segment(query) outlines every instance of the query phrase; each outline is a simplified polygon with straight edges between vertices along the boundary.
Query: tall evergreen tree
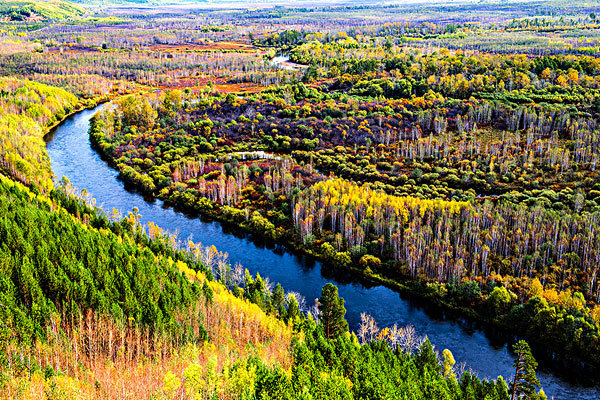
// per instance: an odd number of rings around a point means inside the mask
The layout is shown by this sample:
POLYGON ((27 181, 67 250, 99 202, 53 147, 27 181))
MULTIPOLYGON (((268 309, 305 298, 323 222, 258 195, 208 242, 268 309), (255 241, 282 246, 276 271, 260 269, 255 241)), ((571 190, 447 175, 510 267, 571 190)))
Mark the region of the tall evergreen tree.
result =
POLYGON ((271 303, 273 312, 278 313, 282 317, 285 312, 284 304, 285 298, 284 290, 278 282, 272 294, 271 299, 271 303))
POLYGON ((344 299, 339 297, 337 287, 331 283, 327 283, 322 289, 318 307, 319 311, 319 321, 323 328, 325 334, 328 339, 334 338, 347 331, 348 331, 348 324, 345 318, 346 310, 344 305, 345 303, 344 299))
POLYGON ((290 320, 293 322, 300 314, 299 305, 294 295, 290 294, 289 296, 288 294, 288 304, 286 312, 285 319, 286 322, 290 320))
POLYGON ((536 386, 540 386, 540 382, 537 377, 535 371, 538 364, 531 352, 530 347, 527 342, 521 340, 514 345, 513 349, 516 354, 516 358, 513 364, 515 368, 515 376, 512 387, 512 400, 519 399, 528 399, 537 400, 541 398, 535 391, 536 386))
POLYGON ((422 371, 424 371, 426 367, 430 370, 435 372, 436 374, 440 372, 441 369, 438 357, 428 337, 426 337, 420 347, 418 352, 415 357, 415 363, 418 368, 422 371))

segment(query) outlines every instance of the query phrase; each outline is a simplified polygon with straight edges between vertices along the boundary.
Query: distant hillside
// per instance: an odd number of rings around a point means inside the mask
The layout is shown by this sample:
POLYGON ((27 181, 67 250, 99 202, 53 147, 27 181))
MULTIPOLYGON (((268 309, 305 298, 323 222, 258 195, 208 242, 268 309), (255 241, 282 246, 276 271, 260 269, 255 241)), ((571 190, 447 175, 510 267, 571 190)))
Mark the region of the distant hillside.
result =
MULTIPOLYGON (((109 6, 132 5, 138 5, 143 7, 150 6, 166 6, 207 5, 218 8, 222 7, 226 8, 230 7, 243 8, 257 8, 279 6, 288 7, 303 6, 321 6, 347 4, 352 4, 347 0, 327 0, 323 2, 319 2, 315 0, 260 0, 256 2, 252 2, 247 0, 82 0, 77 3, 84 4, 88 4, 93 6, 102 5, 109 6)), ((383 0, 367 1, 368 4, 373 4, 382 3, 383 0)))
POLYGON ((5 0, 0 3, 0 19, 12 21, 30 21, 55 20, 71 18, 82 15, 85 12, 83 8, 71 2, 56 0, 45 0, 41 1, 25 0, 5 0))

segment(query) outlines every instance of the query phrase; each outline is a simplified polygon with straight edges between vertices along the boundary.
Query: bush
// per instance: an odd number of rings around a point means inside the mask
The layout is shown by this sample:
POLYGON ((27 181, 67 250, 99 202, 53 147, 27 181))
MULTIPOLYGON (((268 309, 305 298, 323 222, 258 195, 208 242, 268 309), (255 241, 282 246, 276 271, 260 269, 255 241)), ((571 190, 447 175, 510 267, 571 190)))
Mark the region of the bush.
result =
POLYGON ((368 254, 362 256, 359 261, 359 265, 361 268, 366 270, 368 267, 372 272, 372 270, 376 270, 381 267, 381 260, 377 257, 368 254))
POLYGON ((484 306, 487 312, 489 312, 491 316, 498 316, 506 314, 510 309, 511 301, 511 297, 509 291, 504 287, 495 287, 491 293, 486 299, 484 303, 484 306))

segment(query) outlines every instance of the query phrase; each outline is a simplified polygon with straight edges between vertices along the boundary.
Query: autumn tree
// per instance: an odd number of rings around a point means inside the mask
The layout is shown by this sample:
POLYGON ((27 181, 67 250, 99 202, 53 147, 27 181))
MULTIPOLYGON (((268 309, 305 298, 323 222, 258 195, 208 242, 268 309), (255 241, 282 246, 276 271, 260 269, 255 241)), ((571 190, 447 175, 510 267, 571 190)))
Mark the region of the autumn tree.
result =
POLYGON ((502 287, 495 287, 491 294, 486 298, 485 303, 487 309, 492 317, 500 315, 507 312, 510 308, 511 298, 510 294, 506 288, 502 287))
POLYGON ((443 370, 442 370, 444 378, 456 379, 456 375, 454 371, 454 366, 456 363, 452 353, 449 349, 444 349, 442 353, 442 359, 443 357, 442 366, 443 370))
POLYGON ((147 99, 140 100, 138 97, 131 95, 123 98, 118 102, 118 110, 122 118, 122 122, 124 126, 136 126, 143 130, 153 129, 157 117, 157 113, 154 107, 149 102, 147 99))

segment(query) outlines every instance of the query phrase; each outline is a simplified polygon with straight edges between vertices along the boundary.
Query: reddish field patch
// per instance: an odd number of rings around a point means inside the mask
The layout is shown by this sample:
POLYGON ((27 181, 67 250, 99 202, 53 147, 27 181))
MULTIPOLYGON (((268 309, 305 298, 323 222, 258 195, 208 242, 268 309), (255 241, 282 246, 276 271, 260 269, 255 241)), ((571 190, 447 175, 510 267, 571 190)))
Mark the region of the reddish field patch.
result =
POLYGON ((205 51, 257 51, 257 48, 249 44, 241 42, 225 41, 220 42, 212 42, 192 43, 174 44, 176 45, 168 44, 159 44, 146 47, 152 51, 163 52, 182 52, 205 51))
POLYGON ((156 86, 157 89, 181 89, 189 88, 193 91, 198 91, 206 87, 211 80, 213 84, 215 93, 256 93, 262 91, 266 87, 258 84, 249 82, 239 83, 235 83, 227 82, 227 80, 222 78, 215 78, 211 79, 205 78, 184 78, 174 82, 156 86))
MULTIPOLYGON (((240 42, 225 41, 221 42, 184 43, 180 44, 156 44, 143 46, 133 50, 142 54, 150 52, 153 53, 176 53, 220 51, 225 52, 235 51, 238 52, 254 52, 259 51, 264 52, 252 45, 240 42)), ((62 46, 62 53, 83 53, 99 51, 99 48, 91 46, 72 43, 67 43, 62 46)), ((52 47, 47 50, 53 53, 61 52, 59 47, 52 47)), ((114 51, 118 49, 109 49, 114 51)))

